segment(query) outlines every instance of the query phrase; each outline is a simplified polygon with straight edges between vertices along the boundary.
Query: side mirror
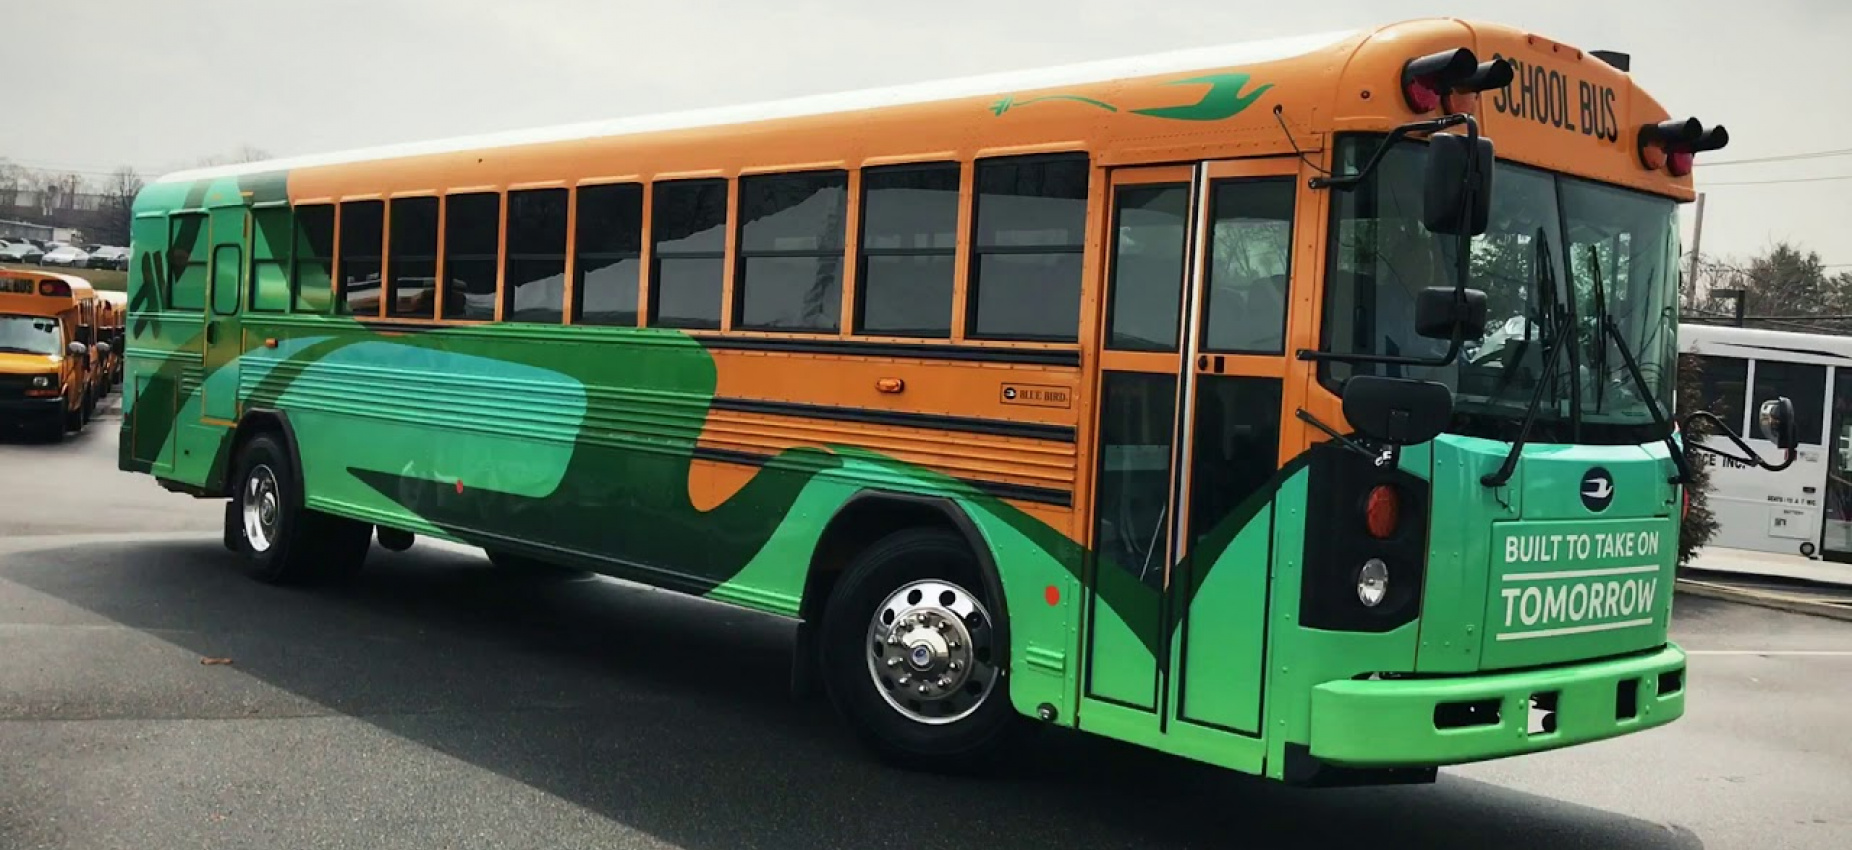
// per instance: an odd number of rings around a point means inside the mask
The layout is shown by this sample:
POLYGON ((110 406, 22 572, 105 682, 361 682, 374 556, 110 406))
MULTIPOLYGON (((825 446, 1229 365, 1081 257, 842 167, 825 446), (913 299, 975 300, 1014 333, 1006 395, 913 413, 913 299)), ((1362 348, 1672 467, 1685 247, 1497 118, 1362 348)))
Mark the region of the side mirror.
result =
POLYGON ((88 349, 83 343, 73 341, 67 347, 67 351, 70 356, 75 357, 83 357, 87 355, 88 349))
POLYGON ((1427 338, 1452 340, 1457 326, 1463 330, 1463 339, 1479 340, 1484 338, 1488 312, 1486 292, 1467 288, 1462 294, 1452 287, 1426 287, 1418 294, 1416 303, 1415 328, 1417 335, 1427 338), (1463 303, 1456 299, 1456 295, 1463 295, 1463 303))
POLYGON ((96 348, 100 354, 106 355, 110 353, 111 347, 109 343, 105 342, 98 342, 96 348))
POLYGON ((1426 164, 1423 218, 1427 230, 1438 235, 1477 236, 1487 231, 1492 197, 1495 162, 1494 146, 1490 138, 1478 137, 1473 143, 1463 136, 1439 132, 1429 138, 1426 164))
POLYGON ((1795 425, 1795 414, 1792 402, 1787 397, 1779 397, 1763 402, 1760 406, 1758 416, 1759 428, 1764 438, 1775 444, 1777 448, 1783 451, 1793 451, 1798 445, 1798 437, 1795 425))
POLYGON ((1342 398, 1344 417, 1358 432, 1371 439, 1395 445, 1411 445, 1430 441, 1444 430, 1451 418, 1453 395, 1449 388, 1436 382, 1358 375, 1345 382, 1342 398))

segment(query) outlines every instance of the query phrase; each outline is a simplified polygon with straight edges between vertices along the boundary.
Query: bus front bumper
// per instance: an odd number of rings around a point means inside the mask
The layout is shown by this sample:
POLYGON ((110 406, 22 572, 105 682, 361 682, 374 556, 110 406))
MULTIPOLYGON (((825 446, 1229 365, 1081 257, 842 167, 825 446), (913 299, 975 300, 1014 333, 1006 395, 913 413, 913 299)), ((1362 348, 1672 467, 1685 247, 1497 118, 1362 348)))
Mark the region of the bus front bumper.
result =
POLYGON ((1674 643, 1650 654, 1537 670, 1432 679, 1342 680, 1314 687, 1310 720, 1310 754, 1324 762, 1355 767, 1434 766, 1479 761, 1588 743, 1663 725, 1680 717, 1684 711, 1686 656, 1674 643), (1545 710, 1555 705, 1549 716, 1533 707, 1533 696, 1545 710))
POLYGON ((0 422, 12 419, 36 419, 47 416, 62 414, 65 399, 61 396, 56 397, 0 400, 0 422))

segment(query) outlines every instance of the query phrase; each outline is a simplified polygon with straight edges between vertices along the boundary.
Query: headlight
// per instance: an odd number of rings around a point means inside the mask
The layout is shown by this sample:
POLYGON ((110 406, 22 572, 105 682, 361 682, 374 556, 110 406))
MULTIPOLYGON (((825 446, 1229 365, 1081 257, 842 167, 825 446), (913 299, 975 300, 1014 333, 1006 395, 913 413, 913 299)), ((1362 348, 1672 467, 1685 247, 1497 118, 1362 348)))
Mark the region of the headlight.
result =
POLYGON ((1373 608, 1382 602, 1386 596, 1387 591, 1388 575, 1386 563, 1379 558, 1371 558, 1363 564, 1358 574, 1357 587, 1358 598, 1364 606, 1373 608))
POLYGON ((35 389, 42 389, 52 387, 52 378, 49 376, 34 376, 31 381, 31 387, 35 389))

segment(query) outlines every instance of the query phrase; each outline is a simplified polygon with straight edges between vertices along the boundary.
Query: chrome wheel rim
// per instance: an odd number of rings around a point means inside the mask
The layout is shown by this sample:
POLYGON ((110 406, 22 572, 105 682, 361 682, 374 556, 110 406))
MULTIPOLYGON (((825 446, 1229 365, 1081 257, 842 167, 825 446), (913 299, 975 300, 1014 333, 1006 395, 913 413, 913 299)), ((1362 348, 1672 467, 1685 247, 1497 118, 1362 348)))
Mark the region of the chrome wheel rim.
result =
POLYGON ((241 498, 242 513, 245 536, 252 550, 258 553, 268 552, 275 543, 277 529, 280 519, 280 494, 275 474, 267 465, 259 464, 248 474, 241 498))
POLYGON ((867 635, 867 666, 874 686, 888 704, 908 720, 929 725, 948 725, 971 715, 991 697, 999 672, 993 648, 994 630, 989 612, 973 594, 955 583, 927 579, 902 586, 876 607, 867 635))

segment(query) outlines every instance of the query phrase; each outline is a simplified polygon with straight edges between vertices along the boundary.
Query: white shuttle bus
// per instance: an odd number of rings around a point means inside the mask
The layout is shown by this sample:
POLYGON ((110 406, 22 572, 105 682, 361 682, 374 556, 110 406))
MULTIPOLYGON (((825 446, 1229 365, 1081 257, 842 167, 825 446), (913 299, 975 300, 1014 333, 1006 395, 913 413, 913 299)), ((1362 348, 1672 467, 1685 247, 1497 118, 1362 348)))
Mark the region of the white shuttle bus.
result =
MULTIPOLYGON (((1709 502, 1720 526, 1710 546, 1795 555, 1852 563, 1852 417, 1852 337, 1685 323, 1679 329, 1681 352, 1699 356, 1706 409, 1733 427, 1758 454, 1769 459, 1781 455, 1749 420, 1762 402, 1783 395, 1793 402, 1799 445, 1795 463, 1779 473, 1713 456, 1709 502)), ((1705 444, 1738 454, 1727 439, 1712 435, 1705 444)))

